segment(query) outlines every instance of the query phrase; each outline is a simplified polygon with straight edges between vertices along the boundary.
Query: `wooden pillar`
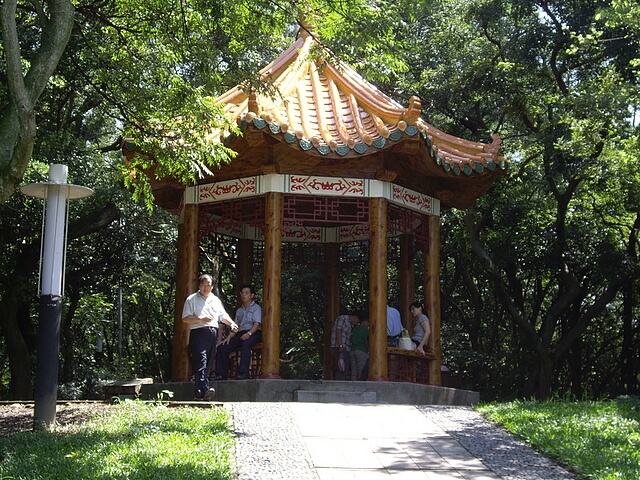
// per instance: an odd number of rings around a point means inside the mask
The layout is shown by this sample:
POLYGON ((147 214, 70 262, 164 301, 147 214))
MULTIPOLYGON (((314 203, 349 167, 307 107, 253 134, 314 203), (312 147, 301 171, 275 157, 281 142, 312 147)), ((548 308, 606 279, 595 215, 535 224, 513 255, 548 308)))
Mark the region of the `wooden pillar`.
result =
POLYGON ((408 330, 411 336, 413 333, 413 318, 410 311, 410 304, 414 302, 415 298, 415 275, 414 252, 415 238, 409 235, 404 234, 400 236, 400 255, 398 271, 399 271, 399 298, 400 306, 399 310, 401 314, 404 328, 408 330))
POLYGON ((430 370, 429 375, 431 384, 436 385, 441 385, 441 313, 440 280, 440 220, 439 216, 429 216, 429 233, 428 244, 425 248, 425 271, 424 275, 425 283, 425 303, 426 313, 430 321, 431 333, 429 340, 429 348, 433 350, 437 358, 430 363, 430 370))
POLYGON ((340 306, 339 263, 340 245, 336 243, 325 244, 325 270, 324 268, 325 282, 324 286, 325 294, 324 309, 325 315, 324 322, 323 345, 323 379, 331 379, 331 366, 332 362, 331 347, 331 334, 334 320, 338 317, 340 306))
POLYGON ((241 285, 249 283, 253 285, 253 241, 249 239, 240 239, 238 243, 238 254, 236 280, 237 284, 236 289, 241 285))
POLYGON ((281 379, 279 372, 281 299, 282 258, 282 230, 284 197, 282 193, 276 192, 268 192, 265 198, 264 256, 263 311, 262 334, 262 371, 261 378, 268 379, 281 379))
POLYGON ((182 311, 186 297, 198 289, 199 249, 198 220, 198 204, 186 204, 183 209, 178 227, 178 242, 176 291, 174 313, 174 321, 172 355, 172 381, 179 382, 189 381, 192 375, 188 349, 189 333, 188 326, 182 323, 182 311))
POLYGON ((369 380, 378 381, 387 381, 387 341, 386 336, 387 324, 386 317, 387 295, 387 206, 385 198, 370 198, 369 203, 370 216, 369 220, 370 238, 370 253, 369 314, 370 318, 369 351, 369 380))

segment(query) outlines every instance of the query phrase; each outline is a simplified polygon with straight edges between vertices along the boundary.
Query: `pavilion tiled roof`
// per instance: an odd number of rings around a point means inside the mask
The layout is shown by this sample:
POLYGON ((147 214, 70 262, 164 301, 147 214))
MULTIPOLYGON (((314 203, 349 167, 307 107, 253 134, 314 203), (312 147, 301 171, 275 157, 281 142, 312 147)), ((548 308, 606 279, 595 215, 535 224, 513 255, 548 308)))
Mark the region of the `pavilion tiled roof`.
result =
MULTIPOLYGON (((222 163, 196 182, 201 185, 275 173, 291 175, 370 179, 388 182, 439 199, 442 208, 469 208, 506 170, 506 159, 500 155, 501 138, 495 133, 490 143, 470 141, 443 132, 421 118, 421 103, 419 97, 411 97, 406 107, 386 95, 348 66, 336 60, 320 43, 310 29, 303 27, 294 43, 277 58, 260 71, 258 79, 263 88, 253 89, 239 84, 216 99, 230 118, 239 125, 242 134, 221 136, 220 132, 211 134, 209 141, 222 142, 237 153, 230 161, 222 163)), ((185 186, 171 178, 156 178, 151 172, 150 177, 156 204, 175 211, 182 200, 185 186)), ((123 152, 126 157, 140 153, 133 142, 125 142, 123 152)))
POLYGON ((432 159, 441 169, 454 175, 475 175, 487 170, 505 169, 506 161, 499 153, 501 140, 495 133, 491 144, 471 141, 449 135, 429 124, 421 118, 421 104, 418 97, 410 97, 408 106, 404 107, 383 93, 348 66, 341 63, 332 64, 317 54, 319 45, 314 35, 303 27, 297 40, 276 59, 260 71, 260 82, 270 86, 276 95, 244 90, 240 85, 219 96, 217 101, 231 117, 237 121, 242 130, 252 127, 263 131, 310 154, 338 157, 350 157, 364 155, 386 148, 408 137, 420 138, 424 141, 432 159))

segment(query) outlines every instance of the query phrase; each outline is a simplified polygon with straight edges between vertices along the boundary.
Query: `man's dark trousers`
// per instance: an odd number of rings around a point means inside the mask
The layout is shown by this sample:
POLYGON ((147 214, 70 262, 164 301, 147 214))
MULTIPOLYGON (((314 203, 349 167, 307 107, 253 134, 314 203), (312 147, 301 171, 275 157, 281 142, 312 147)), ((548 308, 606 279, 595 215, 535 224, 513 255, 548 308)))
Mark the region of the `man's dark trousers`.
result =
POLYGON ((190 330, 189 343, 189 351, 191 355, 194 373, 195 389, 195 397, 202 398, 209 388, 208 377, 207 379, 208 362, 215 355, 217 334, 216 329, 212 327, 203 327, 190 330))
POLYGON ((219 346, 216 356, 216 376, 228 377, 229 363, 229 356, 231 352, 241 349, 241 359, 238 374, 248 376, 251 358, 251 350, 252 346, 261 341, 261 332, 259 329, 246 340, 241 340, 241 337, 248 331, 241 331, 234 335, 227 344, 219 346))

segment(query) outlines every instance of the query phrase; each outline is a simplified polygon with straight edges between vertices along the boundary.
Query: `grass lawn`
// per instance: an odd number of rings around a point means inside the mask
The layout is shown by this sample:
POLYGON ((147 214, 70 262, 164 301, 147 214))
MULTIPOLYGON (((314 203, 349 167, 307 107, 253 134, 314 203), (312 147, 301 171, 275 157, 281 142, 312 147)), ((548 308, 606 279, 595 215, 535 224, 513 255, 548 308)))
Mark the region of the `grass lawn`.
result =
MULTIPOLYGON (((229 423, 229 412, 222 408, 170 408, 164 405, 128 401, 111 407, 89 421, 58 427, 52 432, 22 432, 0 437, 0 479, 59 480, 127 479, 144 480, 148 479, 233 480, 234 438, 229 423)), ((621 397, 615 400, 591 402, 520 401, 480 404, 476 409, 488 418, 502 425, 538 450, 584 478, 599 480, 640 480, 640 397, 621 397)))
POLYGON ((127 479, 143 480, 150 479, 231 480, 234 443, 233 433, 229 426, 229 414, 224 408, 171 408, 158 404, 129 401, 110 407, 105 413, 86 422, 57 428, 50 432, 22 432, 0 438, 0 479, 58 480, 127 479))
POLYGON ((640 397, 621 397, 610 401, 589 401, 573 402, 551 401, 518 401, 477 405, 477 410, 486 417, 500 424, 538 450, 584 478, 599 480, 640 480, 640 397))

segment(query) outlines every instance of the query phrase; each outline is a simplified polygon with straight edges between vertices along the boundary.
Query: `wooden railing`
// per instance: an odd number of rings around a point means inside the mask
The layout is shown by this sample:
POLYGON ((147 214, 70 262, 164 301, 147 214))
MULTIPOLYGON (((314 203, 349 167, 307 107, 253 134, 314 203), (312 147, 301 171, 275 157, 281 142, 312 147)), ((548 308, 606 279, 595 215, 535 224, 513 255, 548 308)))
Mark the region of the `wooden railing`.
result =
POLYGON ((388 373, 388 377, 389 381, 430 384, 429 367, 430 362, 436 359, 435 353, 427 350, 426 355, 414 350, 408 350, 391 347, 387 347, 388 373))
MULTIPOLYGON (((429 370, 430 362, 436 359, 435 353, 427 350, 426 355, 414 350, 408 350, 391 347, 387 347, 388 373, 388 381, 430 384, 429 370)), ((252 346, 249 373, 249 378, 259 378, 261 370, 262 343, 260 342, 252 346)), ((235 378, 238 372, 241 350, 236 350, 230 354, 229 371, 229 378, 235 378)))
MULTIPOLYGON (((249 369, 249 378, 259 378, 261 370, 262 342, 258 342, 251 347, 251 357, 249 369)), ((241 352, 241 348, 230 353, 229 360, 229 378, 235 378, 237 375, 240 362, 241 352)))

